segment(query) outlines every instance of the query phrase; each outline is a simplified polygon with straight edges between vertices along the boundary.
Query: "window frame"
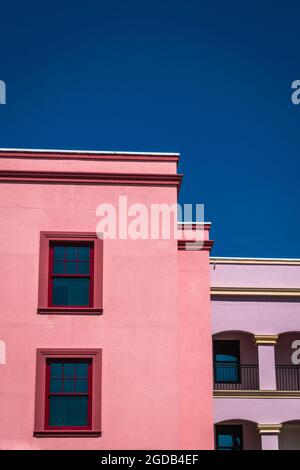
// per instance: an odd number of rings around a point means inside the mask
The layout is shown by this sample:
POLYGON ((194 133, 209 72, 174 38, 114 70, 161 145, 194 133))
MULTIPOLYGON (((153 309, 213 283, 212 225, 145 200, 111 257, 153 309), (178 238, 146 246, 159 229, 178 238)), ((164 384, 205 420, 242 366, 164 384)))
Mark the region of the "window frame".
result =
POLYGON ((99 315, 103 313, 103 239, 98 238, 97 233, 81 232, 40 232, 40 239, 39 270, 38 297, 38 303, 37 314, 77 314, 82 315, 86 314, 95 315, 99 315), (92 270, 90 288, 93 295, 90 294, 90 305, 86 306, 52 306, 52 292, 50 288, 51 258, 51 245, 56 243, 59 244, 90 244, 93 256, 91 260, 91 268, 92 270))
POLYGON ((241 384, 241 370, 240 365, 241 367, 240 354, 240 340, 233 340, 213 339, 213 355, 214 377, 214 382, 217 384, 241 384), (222 344, 229 343, 235 343, 237 362, 229 361, 216 361, 216 343, 224 343, 222 344), (218 364, 226 365, 227 364, 236 370, 237 377, 236 380, 225 380, 227 381, 217 379, 217 368, 218 364))
POLYGON ((37 349, 36 378, 35 412, 34 437, 43 437, 47 436, 60 437, 70 437, 74 436, 85 437, 101 437, 101 383, 102 353, 102 349, 37 349), (91 398, 89 403, 88 416, 89 419, 88 426, 49 426, 49 388, 49 370, 47 366, 48 362, 59 360, 63 362, 85 360, 91 361, 91 366, 89 380, 89 393, 91 398))

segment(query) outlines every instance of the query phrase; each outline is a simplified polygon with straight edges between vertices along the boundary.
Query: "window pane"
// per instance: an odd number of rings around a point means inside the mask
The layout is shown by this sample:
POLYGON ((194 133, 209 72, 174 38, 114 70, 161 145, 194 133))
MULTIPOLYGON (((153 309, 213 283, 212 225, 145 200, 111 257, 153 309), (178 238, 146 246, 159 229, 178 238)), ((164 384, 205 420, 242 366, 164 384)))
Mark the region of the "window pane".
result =
POLYGON ((70 246, 66 247, 66 259, 69 260, 76 260, 77 258, 77 247, 75 246, 70 246))
POLYGON ((218 362, 238 362, 238 358, 239 357, 226 354, 216 354, 215 360, 218 362))
POLYGON ((79 377, 88 377, 88 363, 83 363, 77 363, 76 368, 76 376, 79 377))
POLYGON ((67 393, 71 393, 75 391, 75 383, 74 379, 65 378, 63 387, 64 387, 63 391, 67 393))
POLYGON ((50 391, 51 393, 55 393, 62 392, 62 379, 58 379, 52 378, 50 381, 50 391))
POLYGON ((49 426, 88 426, 88 397, 84 396, 51 396, 49 399, 49 426))
POLYGON ((62 377, 62 363, 60 362, 51 362, 50 367, 50 376, 53 377, 62 377))
POLYGON ((76 274, 77 272, 77 268, 76 270, 77 264, 76 262, 66 262, 66 273, 69 274, 76 274))
POLYGON ((79 262, 77 265, 78 269, 78 273, 81 274, 89 274, 90 270, 90 263, 88 262, 79 262))
POLYGON ((87 379, 83 379, 79 378, 80 379, 76 379, 76 392, 88 392, 88 381, 87 379))
POLYGON ((54 246, 54 260, 63 260, 64 258, 65 247, 61 246, 54 246))
POLYGON ((218 436, 218 439, 219 447, 226 448, 226 447, 231 448, 233 445, 233 437, 230 435, 224 435, 222 434, 218 436))
POLYGON ((56 274, 63 274, 64 272, 64 262, 58 261, 54 261, 53 266, 53 273, 56 274))
POLYGON ((79 259, 80 260, 84 261, 88 261, 90 258, 90 247, 79 247, 78 251, 79 259))
POLYGON ((88 306, 90 302, 89 296, 90 290, 90 279, 86 278, 53 278, 53 285, 52 302, 54 306, 88 306))
POLYGON ((68 363, 64 363, 64 377, 74 377, 75 375, 75 363, 70 363, 66 362, 68 363))
POLYGON ((214 340, 214 358, 215 362, 239 362, 240 354, 240 344, 238 340, 214 340))

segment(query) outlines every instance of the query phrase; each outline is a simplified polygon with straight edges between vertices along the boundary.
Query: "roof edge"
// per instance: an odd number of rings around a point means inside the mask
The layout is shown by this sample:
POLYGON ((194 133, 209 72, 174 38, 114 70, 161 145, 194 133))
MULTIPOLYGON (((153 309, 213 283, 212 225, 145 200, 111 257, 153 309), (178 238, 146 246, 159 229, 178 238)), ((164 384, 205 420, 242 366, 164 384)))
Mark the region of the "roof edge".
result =
POLYGON ((59 149, 40 149, 18 148, 0 148, 0 152, 14 152, 19 153, 17 152, 36 153, 62 153, 71 154, 106 155, 129 155, 136 156, 142 155, 149 156, 169 156, 180 157, 180 153, 168 152, 149 152, 127 151, 109 151, 93 150, 59 149))
POLYGON ((268 258, 234 257, 210 257, 210 264, 247 264, 252 265, 250 264, 272 265, 300 265, 300 258, 268 258))

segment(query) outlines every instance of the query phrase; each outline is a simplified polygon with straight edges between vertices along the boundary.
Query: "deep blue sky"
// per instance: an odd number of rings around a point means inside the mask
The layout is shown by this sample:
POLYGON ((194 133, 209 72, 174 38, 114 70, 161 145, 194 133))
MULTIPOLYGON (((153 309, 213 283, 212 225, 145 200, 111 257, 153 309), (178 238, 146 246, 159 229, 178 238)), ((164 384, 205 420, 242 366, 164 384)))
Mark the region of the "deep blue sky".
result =
POLYGON ((291 103, 291 82, 300 78, 300 2, 259 0, 245 1, 109 0, 85 0, 19 1, 0 2, 0 79, 7 83, 7 104, 0 107, 0 147, 83 149, 181 152, 180 171, 185 174, 180 201, 188 203, 205 203, 205 219, 213 221, 214 256, 300 257, 299 219, 300 185, 300 107, 291 103))

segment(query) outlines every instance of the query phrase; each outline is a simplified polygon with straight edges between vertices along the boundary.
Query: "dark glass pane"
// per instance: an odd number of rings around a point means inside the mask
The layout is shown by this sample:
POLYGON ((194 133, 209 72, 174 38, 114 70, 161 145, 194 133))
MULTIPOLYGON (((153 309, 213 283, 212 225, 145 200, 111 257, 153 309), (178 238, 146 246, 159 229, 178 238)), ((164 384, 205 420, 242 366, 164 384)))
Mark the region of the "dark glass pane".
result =
POLYGON ((90 280, 87 278, 53 278, 53 289, 52 302, 55 307, 60 305, 67 306, 88 306, 89 304, 90 280))
POLYGON ((56 427, 65 426, 88 426, 88 396, 51 396, 49 399, 49 426, 58 426, 56 427))
POLYGON ((53 247, 54 255, 54 259, 57 260, 63 260, 65 256, 65 247, 63 246, 55 246, 53 247))
POLYGON ((50 376, 53 377, 62 377, 62 363, 60 362, 51 362, 50 367, 50 376))
POLYGON ((70 246, 66 247, 66 259, 69 260, 76 260, 77 258, 77 247, 75 246, 70 246))
POLYGON ((60 261, 54 261, 53 266, 53 273, 56 274, 63 274, 64 272, 64 262, 60 261))
POLYGON ((75 363, 71 363, 67 362, 68 363, 64 363, 64 377, 74 377, 75 375, 75 368, 76 364, 75 363))
POLYGON ((88 381, 87 379, 83 379, 79 378, 77 379, 76 380, 76 392, 88 392, 88 381))
POLYGON ((75 383, 74 379, 65 378, 64 381, 63 387, 63 391, 67 393, 71 393, 75 391, 75 383))
POLYGON ((58 379, 52 378, 50 380, 50 392, 55 393, 62 392, 62 379, 58 379))
POLYGON ((88 363, 80 362, 76 364, 76 376, 79 377, 88 377, 88 363))
POLYGON ((238 362, 238 358, 237 356, 233 356, 228 354, 216 354, 215 358, 216 362, 238 362))
POLYGON ((224 435, 222 434, 218 436, 218 446, 222 448, 228 448, 230 449, 233 445, 233 437, 230 435, 224 435))
POLYGON ((90 258, 90 247, 79 247, 78 251, 79 259, 80 260, 84 261, 88 261, 90 258))
POLYGON ((215 362, 234 362, 238 363, 240 358, 240 344, 238 340, 214 340, 214 358, 215 362))
POLYGON ((66 262, 66 273, 69 274, 76 274, 77 272, 77 263, 75 262, 66 262))
POLYGON ((81 274, 89 274, 90 272, 90 263, 88 262, 79 262, 77 265, 78 269, 78 273, 81 274))
POLYGON ((62 260, 64 259, 65 247, 61 246, 54 246, 54 260, 62 260))

